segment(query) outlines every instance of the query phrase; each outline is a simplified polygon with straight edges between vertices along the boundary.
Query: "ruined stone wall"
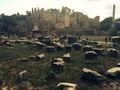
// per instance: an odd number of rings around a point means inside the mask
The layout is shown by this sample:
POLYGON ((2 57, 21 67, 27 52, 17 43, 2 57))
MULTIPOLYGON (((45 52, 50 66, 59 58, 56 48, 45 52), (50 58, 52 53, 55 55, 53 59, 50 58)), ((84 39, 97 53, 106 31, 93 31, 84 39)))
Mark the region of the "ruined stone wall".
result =
POLYGON ((66 26, 64 27, 72 27, 70 26, 75 27, 73 26, 77 27, 76 26, 80 28, 88 28, 97 27, 99 24, 99 16, 96 16, 96 17, 92 19, 80 12, 73 12, 71 13, 70 9, 66 7, 64 7, 63 6, 62 11, 60 11, 56 9, 51 9, 45 10, 43 9, 36 11, 32 14, 32 17, 35 19, 33 20, 39 22, 39 20, 49 22, 53 24, 54 25, 56 25, 58 23, 62 23, 66 26))

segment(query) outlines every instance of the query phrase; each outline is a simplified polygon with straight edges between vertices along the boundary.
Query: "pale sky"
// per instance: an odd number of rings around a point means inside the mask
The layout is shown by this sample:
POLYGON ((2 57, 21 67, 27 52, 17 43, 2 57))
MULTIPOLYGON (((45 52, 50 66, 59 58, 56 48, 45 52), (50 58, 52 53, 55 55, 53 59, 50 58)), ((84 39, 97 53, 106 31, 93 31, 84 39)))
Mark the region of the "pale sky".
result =
POLYGON ((100 16, 100 20, 102 20, 106 18, 107 17, 108 17, 112 16, 112 12, 113 4, 117 5, 116 6, 116 13, 115 18, 120 18, 120 0, 0 0, 0 14, 3 13, 6 15, 10 15, 15 14, 18 12, 21 14, 25 14, 27 12, 25 11, 30 11, 31 9, 36 7, 37 9, 37 7, 41 8, 45 8, 45 10, 51 8, 55 8, 60 9, 63 7, 61 6, 66 6, 71 9, 74 9, 74 11, 82 12, 82 13, 87 15, 91 18, 94 18, 96 16, 100 16))

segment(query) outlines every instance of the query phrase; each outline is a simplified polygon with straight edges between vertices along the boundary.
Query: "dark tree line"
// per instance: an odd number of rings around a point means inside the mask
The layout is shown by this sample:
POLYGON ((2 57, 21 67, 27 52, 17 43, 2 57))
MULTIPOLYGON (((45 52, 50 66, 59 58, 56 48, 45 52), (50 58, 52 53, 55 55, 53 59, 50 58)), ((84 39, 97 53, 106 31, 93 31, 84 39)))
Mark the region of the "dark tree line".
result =
POLYGON ((17 24, 17 23, 14 18, 10 16, 6 16, 3 14, 2 13, 0 20, 0 26, 1 24, 0 29, 5 32, 11 33, 9 32, 10 28, 14 28, 17 24))
POLYGON ((0 16, 0 31, 6 33, 7 35, 16 34, 17 35, 18 34, 19 35, 22 30, 23 32, 23 28, 26 32, 27 30, 27 23, 26 25, 27 19, 28 17, 25 15, 21 15, 18 13, 19 14, 15 14, 10 16, 2 14, 0 16))
POLYGON ((99 30, 104 31, 109 33, 109 35, 117 35, 117 32, 120 31, 120 18, 119 18, 112 22, 112 17, 107 17, 109 18, 105 18, 102 22, 101 20, 99 30), (112 27, 112 23, 114 26, 115 27, 112 27))
POLYGON ((112 17, 107 17, 109 18, 106 18, 102 21, 100 23, 100 30, 104 31, 108 31, 111 27, 112 21, 112 17))

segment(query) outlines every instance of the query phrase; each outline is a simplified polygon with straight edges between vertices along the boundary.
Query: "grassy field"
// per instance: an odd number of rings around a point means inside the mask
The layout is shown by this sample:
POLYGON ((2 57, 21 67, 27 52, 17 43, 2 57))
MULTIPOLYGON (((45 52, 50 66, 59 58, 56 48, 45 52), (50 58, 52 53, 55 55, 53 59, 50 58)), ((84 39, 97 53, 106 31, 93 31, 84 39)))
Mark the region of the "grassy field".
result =
POLYGON ((105 36, 81 36, 81 40, 83 38, 87 38, 92 41, 105 41, 105 36))
MULTIPOLYGON (((56 75, 57 79, 54 81, 46 81, 45 78, 47 74, 51 69, 51 63, 54 57, 61 57, 66 53, 68 53, 69 52, 61 51, 57 51, 49 53, 36 47, 35 45, 30 45, 18 44, 14 46, 16 47, 10 47, 4 46, 0 47, 0 80, 4 80, 8 83, 7 84, 9 83, 14 86, 18 86, 22 85, 23 82, 19 81, 17 77, 17 75, 19 72, 24 70, 27 69, 29 74, 27 79, 32 85, 32 86, 41 88, 43 88, 38 90, 56 90, 56 85, 60 82, 67 82, 76 83, 78 86, 77 90, 102 90, 103 87, 94 83, 86 81, 82 81, 80 78, 81 74, 81 70, 85 67, 96 71, 102 74, 105 80, 103 83, 110 82, 114 82, 114 80, 107 78, 105 74, 107 70, 108 69, 116 66, 120 61, 120 57, 115 59, 116 58, 112 58, 105 56, 100 56, 94 60, 88 60, 84 59, 84 54, 83 50, 75 51, 70 51, 69 53, 70 53, 72 58, 70 63, 65 63, 65 68, 64 72, 60 73, 56 73, 56 75), (43 53, 47 56, 45 58, 39 61, 32 60, 28 59, 27 61, 21 61, 17 59, 20 58, 27 58, 31 55, 37 55, 42 53, 43 53)), ((92 37, 92 38, 89 37, 90 40, 96 40, 96 38, 92 37)), ((97 40, 100 38, 102 40, 103 38, 97 37, 97 40)))

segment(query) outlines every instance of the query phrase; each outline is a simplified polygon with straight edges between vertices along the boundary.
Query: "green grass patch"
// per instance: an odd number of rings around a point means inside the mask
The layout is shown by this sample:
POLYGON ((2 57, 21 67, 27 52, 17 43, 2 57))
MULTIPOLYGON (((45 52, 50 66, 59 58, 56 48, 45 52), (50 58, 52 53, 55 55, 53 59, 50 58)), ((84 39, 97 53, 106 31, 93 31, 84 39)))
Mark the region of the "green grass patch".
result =
POLYGON ((33 85, 37 87, 46 88, 48 89, 46 90, 56 90, 56 85, 60 82, 67 82, 76 83, 78 86, 78 90, 97 90, 95 89, 101 90, 101 87, 90 82, 84 82, 80 79, 81 71, 84 67, 87 68, 97 71, 103 75, 105 77, 106 70, 110 68, 114 67, 120 62, 119 58, 112 58, 105 56, 100 56, 97 58, 93 60, 88 60, 84 59, 84 52, 81 50, 68 52, 71 54, 72 58, 71 57, 71 62, 67 63, 65 63, 65 68, 64 72, 60 73, 56 73, 57 80, 48 82, 45 79, 45 78, 47 74, 51 69, 51 63, 54 57, 62 57, 65 53, 69 53, 67 52, 62 51, 56 52, 57 51, 49 53, 42 50, 33 45, 15 45, 15 47, 14 48, 6 47, 7 46, 0 47, 0 61, 3 65, 3 66, 7 65, 8 67, 9 68, 1 69, 0 74, 0 79, 2 80, 6 80, 12 84, 14 85, 18 84, 18 85, 20 84, 15 82, 17 82, 17 73, 23 70, 27 69, 29 74, 28 77, 28 81, 33 85), (32 60, 24 61, 17 61, 18 58, 27 58, 31 55, 37 55, 42 53, 43 53, 47 56, 45 58, 39 61, 32 60))

